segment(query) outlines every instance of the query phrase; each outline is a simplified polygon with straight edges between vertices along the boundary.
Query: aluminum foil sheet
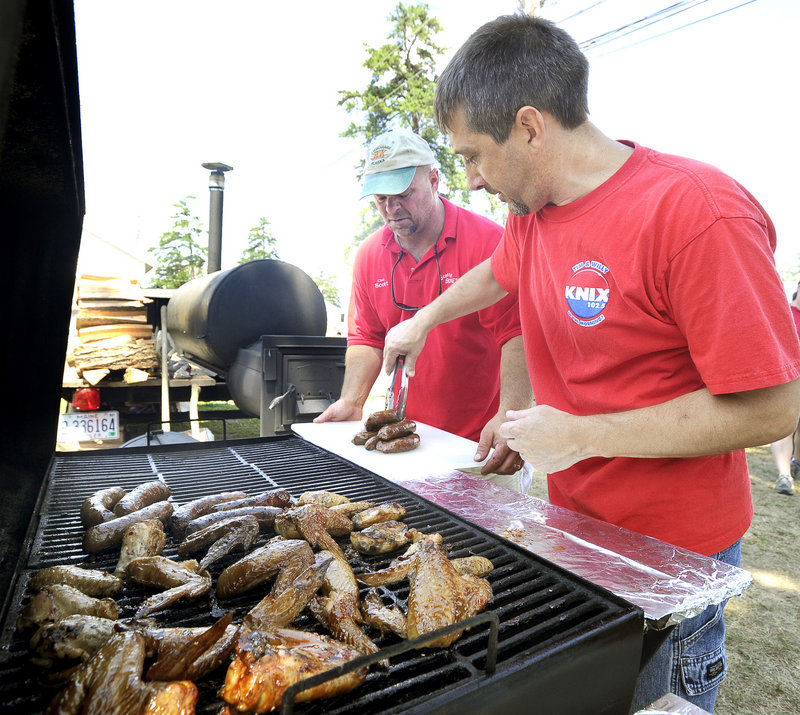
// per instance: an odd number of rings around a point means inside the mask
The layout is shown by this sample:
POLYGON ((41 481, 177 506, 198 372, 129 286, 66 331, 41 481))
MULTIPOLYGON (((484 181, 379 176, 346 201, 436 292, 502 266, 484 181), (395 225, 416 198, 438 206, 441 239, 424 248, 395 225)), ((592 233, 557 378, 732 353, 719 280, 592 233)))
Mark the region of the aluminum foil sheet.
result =
POLYGON ((519 493, 458 471, 402 481, 402 486, 453 512, 622 597, 643 609, 649 627, 664 628, 698 614, 708 606, 742 594, 752 581, 752 575, 747 571, 666 543, 551 504, 538 498, 519 493))

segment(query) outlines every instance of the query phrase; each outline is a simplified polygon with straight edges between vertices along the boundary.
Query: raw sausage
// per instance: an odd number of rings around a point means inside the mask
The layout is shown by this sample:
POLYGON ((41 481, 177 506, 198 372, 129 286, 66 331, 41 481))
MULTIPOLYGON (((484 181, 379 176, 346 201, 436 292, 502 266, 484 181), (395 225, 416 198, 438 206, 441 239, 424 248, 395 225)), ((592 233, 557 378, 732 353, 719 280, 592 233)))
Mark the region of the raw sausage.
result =
POLYGON ((121 517, 132 513, 157 502, 166 500, 171 494, 171 490, 165 483, 158 480, 154 480, 142 484, 133 489, 119 500, 114 507, 113 512, 116 517, 121 517))
POLYGON ((416 448, 420 441, 420 436, 416 433, 401 437, 388 441, 383 441, 379 440, 376 446, 377 450, 384 453, 396 453, 410 451, 416 448))
POLYGON ((159 501, 139 510, 94 526, 85 531, 83 539, 83 549, 88 553, 96 553, 119 546, 128 527, 135 523, 157 518, 166 523, 173 512, 173 505, 167 501, 159 501))
POLYGON ((120 499, 126 494, 126 490, 122 487, 117 486, 103 489, 96 492, 85 499, 82 504, 80 514, 82 525, 87 528, 103 522, 115 518, 115 514, 111 511, 120 499))
POLYGON ((383 426, 379 429, 377 435, 380 440, 387 441, 414 433, 416 429, 416 423, 412 420, 407 419, 400 422, 391 423, 383 426))

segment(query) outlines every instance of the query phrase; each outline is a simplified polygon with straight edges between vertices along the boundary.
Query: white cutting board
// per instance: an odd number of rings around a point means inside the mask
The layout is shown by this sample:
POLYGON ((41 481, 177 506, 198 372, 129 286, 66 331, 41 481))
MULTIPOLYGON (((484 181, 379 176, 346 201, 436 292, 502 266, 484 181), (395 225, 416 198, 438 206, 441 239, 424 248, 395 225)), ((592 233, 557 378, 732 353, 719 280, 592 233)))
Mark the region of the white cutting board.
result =
POLYGON ((473 458, 477 448, 477 443, 434 427, 417 422, 417 432, 420 436, 420 443, 416 449, 409 452, 390 454, 367 450, 362 446, 352 445, 352 437, 364 428, 360 420, 346 422, 304 423, 292 423, 292 430, 302 438, 388 479, 400 481, 404 479, 425 477, 449 472, 455 469, 479 466, 481 462, 475 462, 473 458))

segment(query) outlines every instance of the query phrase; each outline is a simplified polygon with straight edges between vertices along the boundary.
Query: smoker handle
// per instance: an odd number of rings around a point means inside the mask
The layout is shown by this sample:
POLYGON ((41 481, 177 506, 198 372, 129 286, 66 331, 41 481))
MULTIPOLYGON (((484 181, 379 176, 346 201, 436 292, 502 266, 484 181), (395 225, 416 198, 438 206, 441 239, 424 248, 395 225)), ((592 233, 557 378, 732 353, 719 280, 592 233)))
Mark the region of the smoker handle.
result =
POLYGON ((295 697, 300 692, 359 669, 423 646, 440 638, 488 622, 489 628, 486 661, 484 669, 488 675, 492 675, 496 669, 497 646, 499 627, 499 617, 492 611, 487 611, 477 615, 412 639, 381 649, 376 653, 361 656, 344 664, 294 683, 284 693, 281 706, 281 715, 292 715, 295 697))

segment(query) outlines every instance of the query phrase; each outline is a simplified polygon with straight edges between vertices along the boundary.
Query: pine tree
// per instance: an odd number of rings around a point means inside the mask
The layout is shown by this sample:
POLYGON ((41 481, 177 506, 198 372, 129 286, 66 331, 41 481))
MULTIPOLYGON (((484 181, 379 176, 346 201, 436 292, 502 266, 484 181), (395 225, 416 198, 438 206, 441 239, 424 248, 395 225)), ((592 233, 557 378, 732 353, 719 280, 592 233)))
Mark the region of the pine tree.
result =
POLYGON ((196 198, 192 196, 188 196, 173 205, 177 209, 173 217, 173 227, 171 231, 163 233, 159 240, 159 246, 147 250, 156 258, 157 264, 154 277, 150 282, 152 287, 167 288, 177 288, 189 281, 204 274, 208 250, 198 240, 204 229, 198 217, 192 214, 187 202, 196 198))

